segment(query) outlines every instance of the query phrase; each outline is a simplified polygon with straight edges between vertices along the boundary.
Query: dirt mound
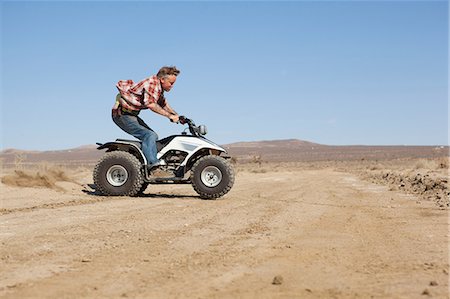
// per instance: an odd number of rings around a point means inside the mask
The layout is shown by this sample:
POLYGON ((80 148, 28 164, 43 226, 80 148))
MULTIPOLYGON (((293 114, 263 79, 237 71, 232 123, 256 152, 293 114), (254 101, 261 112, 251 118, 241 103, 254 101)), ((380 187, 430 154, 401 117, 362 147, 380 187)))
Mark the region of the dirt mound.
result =
POLYGON ((23 187, 43 187, 57 190, 64 191, 64 189, 58 186, 55 182, 70 182, 78 184, 77 182, 66 174, 64 170, 55 168, 49 169, 41 173, 41 172, 34 173, 32 172, 20 170, 15 170, 13 174, 6 175, 2 177, 1 182, 6 185, 12 186, 23 187))
POLYGON ((429 174, 424 174, 419 172, 408 174, 398 173, 391 171, 382 171, 370 175, 371 180, 376 183, 387 184, 394 190, 400 190, 409 193, 418 194, 425 199, 434 201, 440 208, 450 207, 450 191, 448 178, 442 177, 434 177, 429 174))

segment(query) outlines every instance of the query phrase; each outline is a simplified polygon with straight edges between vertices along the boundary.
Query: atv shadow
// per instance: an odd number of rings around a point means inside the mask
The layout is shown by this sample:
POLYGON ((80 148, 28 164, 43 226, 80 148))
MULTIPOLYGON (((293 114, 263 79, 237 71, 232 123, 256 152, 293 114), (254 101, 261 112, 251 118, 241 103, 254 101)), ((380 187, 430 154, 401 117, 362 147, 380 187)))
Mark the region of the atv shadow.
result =
MULTIPOLYGON (((134 196, 132 197, 135 198, 174 198, 187 199, 185 198, 202 199, 200 198, 202 197, 193 195, 171 194, 155 194, 145 193, 141 193, 134 196)), ((82 186, 84 187, 82 190, 83 193, 93 196, 97 196, 106 197, 107 195, 100 194, 96 189, 96 185, 94 184, 87 184, 82 186)))
POLYGON ((192 195, 184 195, 178 194, 180 195, 170 194, 158 194, 142 193, 144 194, 139 194, 133 197, 144 198, 178 198, 182 199, 189 198, 202 199, 198 196, 192 195))
POLYGON ((102 196, 96 191, 96 187, 95 184, 84 184, 83 187, 82 192, 89 195, 102 196))

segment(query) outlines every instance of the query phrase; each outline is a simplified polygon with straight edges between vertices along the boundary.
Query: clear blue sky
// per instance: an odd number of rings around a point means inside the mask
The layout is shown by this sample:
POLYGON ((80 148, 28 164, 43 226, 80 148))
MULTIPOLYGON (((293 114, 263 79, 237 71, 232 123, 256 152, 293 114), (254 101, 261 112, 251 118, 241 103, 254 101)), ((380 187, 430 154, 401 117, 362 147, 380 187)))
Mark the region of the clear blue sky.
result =
MULTIPOLYGON (((448 21, 449 9, 447 1, 372 1, 200 2, 101 2, 40 2, 2 1, 1 8, 1 148, 35 149, 39 150, 62 149, 127 137, 111 120, 110 112, 116 93, 115 83, 121 79, 139 80, 156 73, 162 65, 175 65, 182 71, 174 87, 166 96, 174 109, 209 127, 209 138, 221 144, 244 141, 296 138, 331 145, 363 144, 368 145, 448 145, 448 21)), ((140 113, 142 117, 161 137, 181 132, 183 126, 172 124, 165 118, 147 110, 140 113)))

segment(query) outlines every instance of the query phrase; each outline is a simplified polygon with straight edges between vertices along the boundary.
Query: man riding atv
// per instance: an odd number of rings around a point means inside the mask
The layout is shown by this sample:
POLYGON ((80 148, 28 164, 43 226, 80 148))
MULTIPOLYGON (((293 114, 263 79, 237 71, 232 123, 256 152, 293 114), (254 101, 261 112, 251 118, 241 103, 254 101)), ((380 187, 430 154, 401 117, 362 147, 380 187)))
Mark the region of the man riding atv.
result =
POLYGON ((112 112, 113 121, 122 129, 140 140, 115 139, 117 140, 98 144, 98 149, 107 151, 96 165, 93 172, 93 177, 97 192, 102 195, 123 196, 135 196, 143 193, 149 184, 191 184, 201 198, 210 199, 220 198, 230 191, 234 183, 235 174, 226 150, 205 137, 208 129, 203 125, 197 126, 193 120, 183 116, 179 116, 170 106, 164 96, 164 91, 170 91, 180 71, 174 67, 162 67, 156 75, 145 79, 138 83, 128 80, 118 81, 117 86, 119 91, 112 112), (169 136, 159 140, 157 135, 138 115, 142 109, 149 109, 168 118, 173 122, 177 122, 189 126, 181 134, 169 136), (165 172, 169 175, 161 178, 153 173, 156 168, 165 172))
POLYGON ((149 109, 156 113, 166 117, 176 124, 179 120, 179 116, 171 107, 164 96, 164 92, 169 92, 175 83, 178 75, 181 72, 175 67, 164 66, 159 70, 157 74, 136 83, 131 80, 121 80, 116 85, 119 92, 112 110, 112 118, 115 124, 123 130, 138 139, 142 141, 142 151, 148 162, 147 169, 149 171, 165 163, 157 158, 157 149, 156 142, 158 139, 158 135, 138 116, 141 110, 149 109))

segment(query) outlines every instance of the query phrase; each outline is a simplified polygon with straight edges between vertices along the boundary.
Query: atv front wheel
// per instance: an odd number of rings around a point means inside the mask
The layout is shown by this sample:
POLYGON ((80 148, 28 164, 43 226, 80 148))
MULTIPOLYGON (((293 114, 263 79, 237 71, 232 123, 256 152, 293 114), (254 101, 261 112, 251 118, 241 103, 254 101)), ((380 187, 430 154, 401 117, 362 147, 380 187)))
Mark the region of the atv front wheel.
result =
POLYGON ((224 195, 230 191, 234 183, 234 178, 235 178, 233 169, 231 165, 228 161, 221 157, 213 155, 209 155, 203 157, 196 161, 191 170, 191 175, 190 180, 195 191, 199 194, 201 198, 208 199, 215 199, 224 195))
POLYGON ((137 158, 128 152, 120 151, 113 151, 105 154, 95 167, 93 175, 94 182, 96 186, 96 190, 102 195, 125 196, 133 196, 139 193, 144 183, 143 176, 141 169, 141 163, 137 158))

